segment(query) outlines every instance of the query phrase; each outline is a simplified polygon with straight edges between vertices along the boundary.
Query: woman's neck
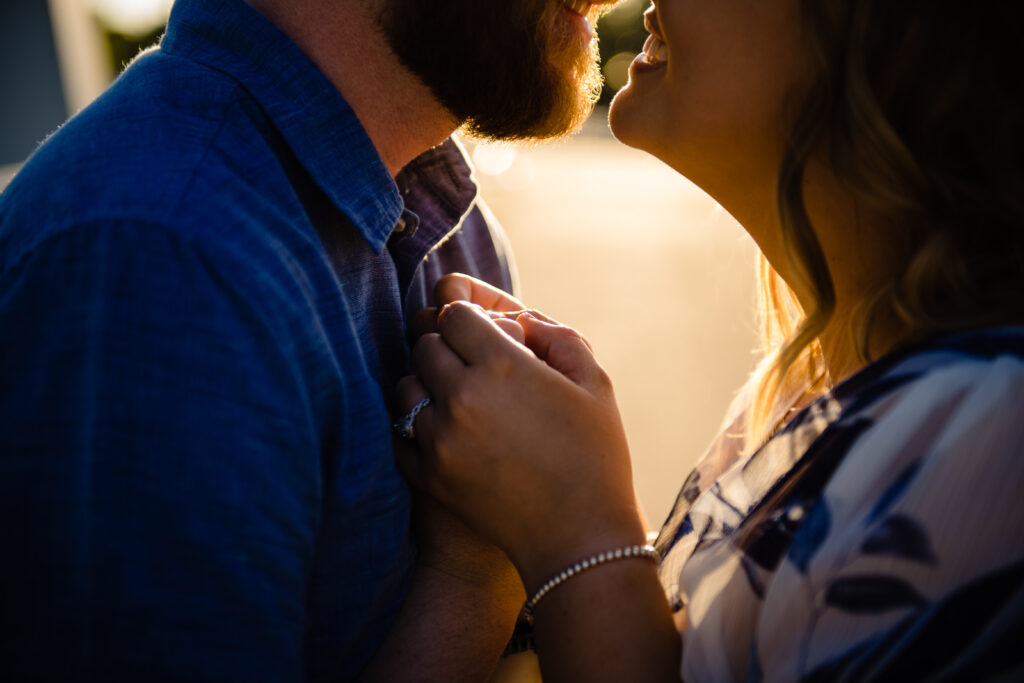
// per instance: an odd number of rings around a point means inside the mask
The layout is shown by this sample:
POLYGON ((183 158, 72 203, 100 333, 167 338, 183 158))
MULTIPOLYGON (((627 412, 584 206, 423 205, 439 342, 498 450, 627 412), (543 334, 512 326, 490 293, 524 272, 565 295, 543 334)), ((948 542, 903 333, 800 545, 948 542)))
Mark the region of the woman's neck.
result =
MULTIPOLYGON (((893 237, 895 227, 866 209, 821 164, 811 161, 805 170, 803 191, 805 208, 825 259, 835 295, 835 310, 819 338, 830 385, 838 383, 864 366, 867 358, 877 358, 894 349, 905 336, 906 329, 893 314, 883 310, 873 319, 866 350, 856 338, 854 323, 877 295, 896 275, 899 255, 892 252, 893 237)), ((814 311, 818 298, 793 270, 786 252, 774 183, 724 184, 704 186, 741 224, 756 242, 773 268, 793 291, 804 311, 814 311)))
MULTIPOLYGON (((832 384, 836 384, 858 371, 868 362, 894 350, 905 336, 906 328, 891 311, 881 308, 871 316, 871 328, 864 330, 866 313, 881 293, 898 275, 899 254, 895 253, 893 234, 898 228, 883 217, 867 209, 826 170, 819 164, 809 163, 805 174, 804 203, 827 263, 835 294, 835 309, 826 327, 819 336, 823 356, 832 384)), ((806 310, 814 301, 800 299, 806 310)))

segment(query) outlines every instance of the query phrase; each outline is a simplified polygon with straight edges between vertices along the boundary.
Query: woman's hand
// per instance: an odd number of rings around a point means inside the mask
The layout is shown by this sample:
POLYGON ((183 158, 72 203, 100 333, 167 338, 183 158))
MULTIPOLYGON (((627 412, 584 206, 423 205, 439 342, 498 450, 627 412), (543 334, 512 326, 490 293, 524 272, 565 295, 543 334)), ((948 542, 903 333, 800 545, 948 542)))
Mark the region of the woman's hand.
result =
MULTIPOLYGON (((504 549, 518 569, 529 595, 551 576, 583 558, 617 547, 642 543, 644 535, 634 495, 628 452, 609 379, 593 358, 590 347, 579 334, 535 312, 523 312, 520 301, 466 276, 450 276, 439 283, 434 296, 439 305, 462 299, 472 301, 446 307, 440 316, 428 311, 421 319, 420 331, 426 333, 414 348, 414 363, 419 377, 405 377, 398 390, 399 409, 408 410, 427 395, 434 401, 418 415, 414 427, 421 451, 401 450, 397 459, 407 477, 504 549)), ((546 681, 678 680, 679 640, 655 568, 646 561, 613 562, 581 574, 552 591, 534 611, 541 667, 546 681)))
POLYGON ((643 543, 644 535, 633 488, 628 449, 608 377, 594 359, 586 341, 573 330, 525 313, 512 320, 495 320, 481 308, 464 302, 446 306, 436 320, 438 332, 423 335, 413 351, 417 378, 405 378, 399 386, 399 406, 406 410, 428 394, 433 402, 416 417, 415 429, 421 453, 401 456, 398 461, 407 477, 505 550, 519 570, 528 591, 535 590, 550 575, 591 554, 619 546, 643 543))
POLYGON ((436 306, 424 308, 413 314, 409 322, 409 336, 413 343, 423 335, 437 331, 437 320, 440 307, 456 301, 466 301, 477 305, 490 313, 505 314, 524 311, 526 307, 521 301, 504 291, 485 282, 461 273, 454 273, 443 276, 435 285, 433 295, 436 306))

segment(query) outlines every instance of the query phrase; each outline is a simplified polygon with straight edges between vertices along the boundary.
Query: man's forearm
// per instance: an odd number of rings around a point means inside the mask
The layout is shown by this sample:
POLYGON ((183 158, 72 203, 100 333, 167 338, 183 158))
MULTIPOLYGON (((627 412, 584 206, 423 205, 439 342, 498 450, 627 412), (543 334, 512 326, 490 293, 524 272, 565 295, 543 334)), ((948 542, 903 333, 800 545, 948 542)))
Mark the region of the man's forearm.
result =
POLYGON ((408 596, 387 638, 360 677, 363 683, 417 681, 487 681, 512 633, 516 618, 523 601, 522 589, 507 585, 508 577, 495 577, 493 581, 474 582, 430 566, 419 566, 416 571, 408 596))

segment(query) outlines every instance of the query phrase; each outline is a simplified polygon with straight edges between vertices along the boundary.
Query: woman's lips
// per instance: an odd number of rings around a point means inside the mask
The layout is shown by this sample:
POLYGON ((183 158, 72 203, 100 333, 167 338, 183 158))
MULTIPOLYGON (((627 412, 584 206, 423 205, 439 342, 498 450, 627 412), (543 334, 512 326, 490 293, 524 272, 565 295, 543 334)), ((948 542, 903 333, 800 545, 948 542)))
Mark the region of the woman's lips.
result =
POLYGON ((643 50, 634 61, 634 66, 638 68, 647 69, 657 68, 665 64, 669 58, 669 48, 660 35, 658 20, 654 5, 644 13, 644 26, 650 34, 645 42, 643 50))

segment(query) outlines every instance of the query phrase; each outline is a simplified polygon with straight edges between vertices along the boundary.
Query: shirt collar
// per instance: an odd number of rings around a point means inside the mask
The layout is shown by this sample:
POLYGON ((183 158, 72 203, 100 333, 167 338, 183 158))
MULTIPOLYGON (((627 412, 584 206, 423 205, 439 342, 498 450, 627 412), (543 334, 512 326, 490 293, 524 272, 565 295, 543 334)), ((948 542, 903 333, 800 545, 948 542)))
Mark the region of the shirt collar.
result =
POLYGON ((406 215, 406 222, 414 221, 413 230, 408 238, 424 246, 433 245, 447 236, 468 211, 478 194, 478 189, 462 146, 452 137, 442 144, 417 157, 398 173, 396 181, 404 201, 412 216, 406 215), (422 226, 417 230, 415 224, 422 226))
POLYGON ((354 112, 319 68, 275 25, 242 0, 176 0, 161 47, 162 51, 202 63, 226 74, 240 83, 266 112, 302 164, 322 190, 350 220, 376 252, 382 250, 403 209, 403 202, 395 183, 354 112))

